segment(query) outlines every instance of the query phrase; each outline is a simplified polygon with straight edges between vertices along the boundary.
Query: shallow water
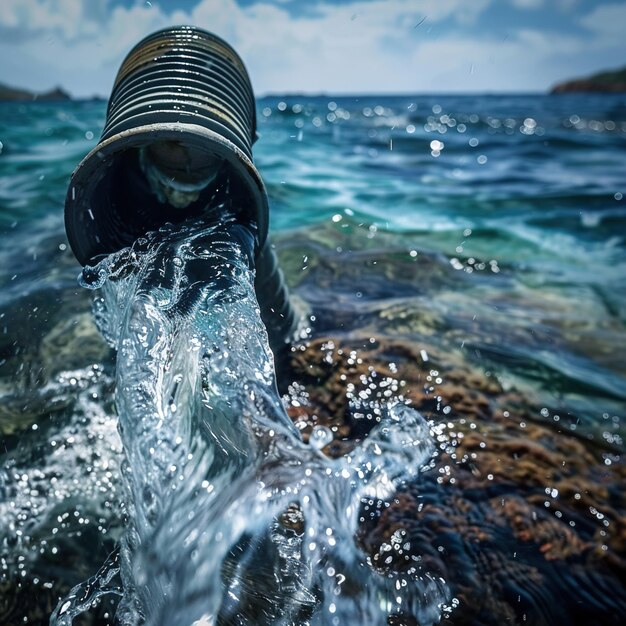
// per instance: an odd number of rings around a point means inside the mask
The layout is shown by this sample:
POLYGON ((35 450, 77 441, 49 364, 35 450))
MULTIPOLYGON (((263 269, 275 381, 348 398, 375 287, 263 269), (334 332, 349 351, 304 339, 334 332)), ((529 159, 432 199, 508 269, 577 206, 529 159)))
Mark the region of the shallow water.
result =
MULTIPOLYGON (((397 571, 418 559, 422 570, 446 581, 451 600, 448 623, 494 624, 509 623, 621 623, 626 609, 624 527, 623 419, 626 390, 623 353, 626 285, 623 152, 626 118, 623 96, 496 97, 270 98, 259 101, 259 139, 255 154, 272 199, 273 238, 293 292, 311 306, 313 335, 294 352, 285 407, 305 443, 328 427, 334 437, 323 452, 340 460, 368 433, 375 416, 357 406, 359 400, 385 401, 401 396, 431 422, 438 452, 432 468, 385 501, 372 501, 373 518, 359 532, 358 547, 375 564, 391 559, 397 571)), ((3 529, 1 623, 44 623, 61 595, 96 572, 120 540, 125 514, 113 396, 115 361, 94 327, 88 293, 75 283, 78 270, 63 236, 61 208, 70 170, 95 141, 105 113, 100 102, 65 105, 2 105, 0 172, 0 390, 0 425, 4 442, 0 480, 0 523, 3 529)), ((106 596, 88 623, 109 623, 115 606, 106 596)))

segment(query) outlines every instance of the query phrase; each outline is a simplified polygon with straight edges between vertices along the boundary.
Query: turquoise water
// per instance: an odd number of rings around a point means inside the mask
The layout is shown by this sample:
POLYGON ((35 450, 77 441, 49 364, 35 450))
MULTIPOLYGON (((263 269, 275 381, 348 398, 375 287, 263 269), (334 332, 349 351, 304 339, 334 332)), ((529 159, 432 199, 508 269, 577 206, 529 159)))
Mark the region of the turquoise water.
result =
MULTIPOLYGON (((512 467, 476 486, 460 471, 455 483, 425 479, 421 496, 451 522, 456 533, 436 532, 425 521, 405 524, 415 546, 420 538, 432 572, 442 573, 453 595, 450 623, 622 623, 626 606, 623 578, 626 556, 623 446, 626 399, 626 198, 626 96, 565 95, 561 96, 331 97, 272 97, 258 101, 259 135, 254 155, 271 199, 271 232, 292 290, 312 310, 311 340, 333 338, 335 349, 324 343, 324 358, 341 362, 336 345, 382 346, 371 361, 383 371, 421 366, 421 381, 446 400, 446 384, 455 384, 462 401, 424 401, 419 410, 439 428, 447 445, 463 448, 459 433, 475 393, 495 384, 491 408, 474 421, 485 445, 471 449, 474 477, 491 463, 490 449, 509 456, 512 467), (485 509, 504 498, 537 523, 534 530, 521 530, 514 514, 510 536, 485 509), (575 468, 569 472, 543 468, 544 453, 533 456, 537 475, 517 461, 534 446, 555 453, 554 466, 575 468), (470 610, 467 588, 482 590, 481 610, 470 610), (500 416, 516 418, 515 440, 500 416), (471 532, 453 514, 472 521, 471 532), (472 505, 458 505, 461 495, 472 505)), ((7 537, 2 549, 2 623, 45 623, 57 599, 73 585, 94 573, 117 543, 125 514, 119 477, 120 449, 111 402, 114 373, 111 354, 94 331, 88 293, 75 282, 79 270, 64 237, 62 206, 71 170, 96 142, 104 121, 105 103, 83 102, 67 104, 0 104, 0 426, 3 443, 0 478, 0 535, 7 537)), ((350 401, 351 389, 338 392, 323 375, 311 380, 294 374, 296 384, 286 402, 319 392, 328 407, 350 401)), ((441 444, 441 477, 446 477, 449 450, 441 444)))

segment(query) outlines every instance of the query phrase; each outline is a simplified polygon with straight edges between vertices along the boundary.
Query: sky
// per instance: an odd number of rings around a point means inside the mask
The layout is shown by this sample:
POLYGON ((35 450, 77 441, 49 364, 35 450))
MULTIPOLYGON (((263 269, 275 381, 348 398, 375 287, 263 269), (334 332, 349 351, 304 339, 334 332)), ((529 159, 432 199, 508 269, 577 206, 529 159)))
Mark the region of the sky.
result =
POLYGON ((626 65, 626 0, 160 0, 0 0, 0 83, 42 91, 60 85, 76 97, 108 96, 117 69, 128 50, 146 34, 168 25, 193 24, 216 33, 235 47, 248 67, 256 93, 327 93, 331 94, 541 92, 560 80, 626 65))

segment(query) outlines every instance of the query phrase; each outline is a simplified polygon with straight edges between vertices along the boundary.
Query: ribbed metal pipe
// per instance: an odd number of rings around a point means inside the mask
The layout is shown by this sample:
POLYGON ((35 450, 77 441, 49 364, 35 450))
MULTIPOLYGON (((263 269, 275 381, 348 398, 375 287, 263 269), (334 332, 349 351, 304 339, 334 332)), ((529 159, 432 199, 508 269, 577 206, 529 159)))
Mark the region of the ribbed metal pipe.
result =
POLYGON ((159 31, 147 37, 130 51, 119 70, 109 102, 106 124, 102 136, 104 140, 132 127, 142 125, 145 119, 153 120, 156 113, 161 121, 180 121, 185 114, 193 117, 193 122, 216 132, 229 139, 251 159, 251 146, 255 139, 256 125, 254 98, 247 72, 240 58, 228 44, 211 33, 192 27, 181 27, 159 31))
POLYGON ((252 161, 252 145, 256 138, 256 113, 254 96, 249 77, 243 62, 231 46, 213 34, 193 26, 180 26, 157 31, 141 41, 129 52, 118 72, 109 102, 104 130, 97 146, 81 163, 73 174, 66 200, 66 229, 72 249, 82 264, 131 244, 139 236, 168 222, 176 222, 208 211, 228 198, 230 204, 238 209, 240 220, 254 228, 260 249, 265 242, 268 226, 268 200, 262 180, 252 161), (139 163, 139 151, 156 143, 186 147, 196 155, 194 165, 203 168, 203 154, 207 163, 220 162, 218 185, 209 189, 185 210, 177 209, 155 198, 146 184, 139 163))
POLYGON ((84 265, 132 244, 138 237, 169 222, 174 223, 228 207, 253 232, 257 244, 255 289, 272 348, 277 354, 285 348, 298 322, 274 253, 266 243, 268 227, 268 200, 263 182, 252 160, 252 145, 256 138, 256 112, 254 95, 245 66, 233 48, 217 36, 196 27, 180 26, 155 32, 138 43, 125 58, 117 75, 108 105, 105 126, 98 145, 86 156, 73 173, 66 198, 65 213, 66 232, 72 249, 80 263, 84 265), (156 147, 161 166, 185 183, 188 178, 203 180, 210 169, 218 172, 214 182, 205 186, 195 200, 178 209, 170 196, 166 199, 155 192, 145 168, 145 154, 156 147), (194 156, 184 161, 182 170, 180 153, 194 156))

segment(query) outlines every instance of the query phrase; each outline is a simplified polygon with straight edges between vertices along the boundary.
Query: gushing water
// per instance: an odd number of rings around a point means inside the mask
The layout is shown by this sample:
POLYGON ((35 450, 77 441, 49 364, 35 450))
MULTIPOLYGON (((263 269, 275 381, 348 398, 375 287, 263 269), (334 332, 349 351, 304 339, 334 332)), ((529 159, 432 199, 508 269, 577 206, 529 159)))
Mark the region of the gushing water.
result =
POLYGON ((306 445, 284 410, 276 388, 273 360, 253 289, 253 237, 249 230, 227 218, 217 224, 193 223, 160 230, 84 271, 82 281, 86 287, 101 290, 94 309, 101 332, 117 351, 116 402, 125 457, 123 472, 127 493, 128 527, 119 550, 94 578, 78 586, 58 605, 50 624, 66 626, 105 593, 122 595, 116 618, 122 625, 181 626, 223 624, 385 624, 389 615, 415 616, 421 625, 437 622, 447 595, 445 583, 413 568, 400 572, 375 570, 355 539, 364 500, 390 497, 401 482, 417 476, 434 452, 428 426, 421 416, 402 403, 390 404, 369 436, 346 457, 330 460, 321 453, 330 433, 318 426, 306 445))

